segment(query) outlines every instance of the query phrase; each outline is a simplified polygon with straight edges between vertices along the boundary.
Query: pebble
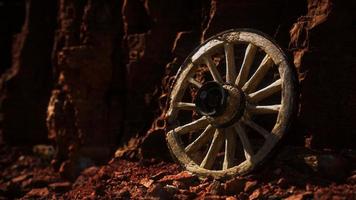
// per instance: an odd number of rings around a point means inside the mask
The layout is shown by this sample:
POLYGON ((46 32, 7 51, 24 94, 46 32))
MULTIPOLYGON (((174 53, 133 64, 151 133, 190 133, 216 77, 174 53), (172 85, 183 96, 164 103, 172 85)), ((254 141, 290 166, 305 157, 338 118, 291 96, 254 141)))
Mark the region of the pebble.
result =
POLYGON ((179 190, 178 188, 172 185, 167 185, 163 187, 165 188, 164 189, 168 192, 172 194, 176 194, 179 190))
POLYGON ((15 183, 19 183, 25 180, 31 176, 28 174, 23 174, 25 175, 21 175, 16 177, 12 179, 11 178, 11 182, 15 183))
POLYGON ((187 189, 187 185, 185 183, 178 181, 174 180, 172 183, 172 185, 173 185, 178 188, 181 189, 187 189))
POLYGON ((174 181, 179 181, 188 184, 192 184, 199 181, 197 176, 196 176, 189 172, 185 171, 182 172, 175 175, 167 175, 162 178, 157 182, 162 183, 170 184, 174 181))
POLYGON ((166 175, 167 175, 167 172, 163 171, 161 172, 160 172, 152 176, 151 179, 156 180, 158 180, 162 178, 166 175))
POLYGON ((245 183, 244 192, 248 192, 247 193, 252 191, 257 188, 258 182, 256 181, 248 181, 245 183))
POLYGON ((140 184, 146 187, 147 188, 149 188, 152 184, 154 181, 154 180, 148 178, 144 178, 140 180, 140 184))
POLYGON ((56 182, 58 183, 53 183, 49 185, 49 189, 50 188, 56 192, 65 192, 71 189, 72 184, 69 182, 56 182))
POLYGON ((261 189, 258 189, 254 190, 254 192, 249 196, 249 200, 256 200, 261 198, 262 196, 262 190, 261 189))
POLYGON ((288 180, 282 177, 283 178, 281 178, 277 181, 277 185, 282 188, 284 188, 284 189, 288 187, 288 180))
POLYGON ((32 198, 47 197, 49 195, 49 191, 48 188, 44 187, 45 188, 35 188, 31 190, 27 193, 25 197, 28 198, 32 198))

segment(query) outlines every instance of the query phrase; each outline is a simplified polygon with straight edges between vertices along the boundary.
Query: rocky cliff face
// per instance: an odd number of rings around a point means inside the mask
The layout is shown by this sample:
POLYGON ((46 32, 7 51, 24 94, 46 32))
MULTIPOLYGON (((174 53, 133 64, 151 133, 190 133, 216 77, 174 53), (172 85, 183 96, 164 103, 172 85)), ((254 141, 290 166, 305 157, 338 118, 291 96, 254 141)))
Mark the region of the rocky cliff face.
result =
MULTIPOLYGON (((189 1, 185 0, 160 1, 145 0, 103 1, 83 0, 50 2, 27 0, 26 15, 22 30, 16 37, 11 54, 11 48, 5 46, 0 48, 4 55, 12 55, 12 67, 2 74, 0 88, 2 92, 1 108, 3 116, 2 125, 5 138, 15 143, 22 142, 36 143, 45 141, 48 132, 49 138, 60 148, 55 164, 63 169, 75 167, 75 160, 87 158, 96 160, 109 156, 114 146, 125 144, 133 137, 146 138, 143 144, 143 152, 155 151, 152 147, 158 141, 163 141, 165 125, 164 121, 165 105, 170 84, 182 61, 200 42, 221 31, 233 28, 254 28, 271 35, 283 47, 298 70, 300 81, 301 102, 299 115, 293 137, 302 140, 305 135, 309 134, 313 136, 312 143, 313 147, 342 148, 347 146, 354 147, 356 110, 355 58, 353 49, 356 44, 355 15, 355 3, 350 1, 314 0, 303 1, 279 0, 268 1, 258 0, 228 0, 224 1, 210 0, 189 1)), ((137 145, 141 143, 141 139, 137 142, 132 142, 127 145, 137 153, 137 145)), ((9 62, 8 56, 0 63, 9 62)))
POLYGON ((122 112, 124 102, 120 95, 123 91, 123 82, 125 75, 120 67, 121 41, 123 24, 120 12, 121 3, 117 1, 107 1, 100 3, 93 1, 68 1, 64 0, 59 2, 58 28, 56 32, 55 43, 53 54, 54 67, 56 79, 56 89, 52 90, 52 95, 49 103, 47 117, 47 124, 49 131, 49 137, 55 141, 59 148, 58 156, 54 163, 59 164, 68 159, 60 167, 63 172, 67 168, 72 168, 76 165, 75 161, 87 158, 98 160, 108 158, 115 144, 122 125, 122 112))
POLYGON ((308 0, 308 12, 297 20, 291 28, 290 33, 291 37, 290 42, 290 48, 293 53, 294 63, 299 72, 301 85, 301 102, 299 119, 301 124, 313 137, 312 145, 316 147, 325 148, 333 148, 354 147, 355 143, 351 142, 355 139, 356 99, 356 80, 354 77, 356 73, 354 48, 356 44, 356 29, 355 22, 356 16, 354 12, 356 6, 355 2, 317 1, 308 0))
MULTIPOLYGON (((21 1, 17 1, 10 3, 1 1, 4 10, 12 8, 15 13, 22 11, 25 15, 25 20, 15 18, 15 20, 8 23, 12 26, 3 26, 5 32, 14 34, 6 39, 11 41, 11 37, 13 37, 12 47, 6 48, 6 45, 1 47, 4 51, 4 55, 9 54, 13 56, 9 58, 2 57, 2 65, 8 64, 12 66, 2 74, 0 79, 2 123, 2 127, 5 138, 8 142, 15 143, 25 144, 31 141, 44 142, 47 137, 47 129, 45 124, 46 114, 46 109, 53 84, 53 80, 51 60, 51 53, 53 48, 54 36, 54 31, 56 23, 56 3, 44 1, 29 1, 25 4, 21 1), (17 28, 22 26, 21 32, 17 34, 17 28), (13 61, 7 63, 6 60, 13 61)), ((4 70, 9 66, 4 66, 4 70)))

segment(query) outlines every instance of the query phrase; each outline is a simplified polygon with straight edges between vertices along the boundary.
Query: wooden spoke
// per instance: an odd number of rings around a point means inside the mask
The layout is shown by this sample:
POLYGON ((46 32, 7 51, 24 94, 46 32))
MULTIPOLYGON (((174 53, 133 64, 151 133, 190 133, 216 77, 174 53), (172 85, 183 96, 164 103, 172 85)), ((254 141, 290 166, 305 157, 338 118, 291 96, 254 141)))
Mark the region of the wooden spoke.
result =
POLYGON ((185 151, 189 154, 196 152, 203 146, 209 142, 213 135, 216 129, 214 128, 210 125, 208 125, 206 129, 190 144, 185 148, 185 151))
POLYGON ((267 55, 266 55, 255 72, 245 85, 244 85, 242 89, 247 93, 251 92, 249 91, 254 91, 255 89, 262 80, 268 71, 273 65, 274 64, 272 59, 267 55))
POLYGON ((246 160, 250 160, 252 158, 253 154, 253 150, 250 142, 247 136, 246 132, 243 127, 242 127, 240 123, 238 123, 234 125, 234 127, 236 131, 237 132, 242 144, 243 148, 244 148, 244 152, 246 160))
POLYGON ((234 131, 230 128, 226 128, 228 129, 225 129, 225 152, 223 166, 223 170, 227 169, 234 166, 234 162, 236 145, 236 135, 234 131))
POLYGON ((223 83, 223 80, 217 69, 217 68, 212 59, 206 56, 202 58, 204 59, 204 60, 209 69, 210 72, 214 80, 218 82, 223 83))
POLYGON ((263 105, 259 106, 261 105, 253 106, 255 105, 250 105, 247 107, 248 111, 252 113, 253 114, 273 114, 278 113, 281 107, 281 105, 279 104, 275 105, 263 105))
POLYGON ((177 102, 176 106, 178 109, 187 110, 194 110, 196 107, 197 106, 193 103, 181 102, 177 102))
POLYGON ((243 120, 243 123, 247 125, 256 131, 260 134, 265 138, 267 138, 272 134, 266 130, 265 129, 254 122, 250 120, 243 120))
POLYGON ((190 123, 186 124, 182 126, 180 126, 174 129, 174 133, 175 132, 179 134, 184 134, 188 133, 192 131, 194 131, 205 128, 209 123, 206 117, 204 116, 190 123))
POLYGON ((190 78, 189 77, 188 82, 192 84, 197 88, 201 88, 202 84, 194 79, 195 78, 190 78))
POLYGON ((216 129, 215 133, 214 134, 213 139, 210 146, 208 151, 202 162, 201 161, 200 167, 207 169, 211 169, 212 168, 217 155, 223 144, 224 133, 223 133, 222 129, 216 129))
POLYGON ((234 45, 231 43, 226 43, 224 46, 226 62, 226 82, 230 83, 234 83, 234 81, 236 77, 236 71, 235 60, 234 49, 234 45))
POLYGON ((281 87, 282 83, 281 79, 278 79, 278 80, 274 82, 266 87, 260 90, 255 92, 248 95, 250 101, 253 102, 257 102, 262 100, 281 90, 281 87))
POLYGON ((244 59, 239 73, 235 82, 236 85, 241 88, 247 80, 250 69, 251 66, 255 57, 256 51, 257 53, 257 48, 255 45, 251 44, 250 43, 246 49, 244 59))

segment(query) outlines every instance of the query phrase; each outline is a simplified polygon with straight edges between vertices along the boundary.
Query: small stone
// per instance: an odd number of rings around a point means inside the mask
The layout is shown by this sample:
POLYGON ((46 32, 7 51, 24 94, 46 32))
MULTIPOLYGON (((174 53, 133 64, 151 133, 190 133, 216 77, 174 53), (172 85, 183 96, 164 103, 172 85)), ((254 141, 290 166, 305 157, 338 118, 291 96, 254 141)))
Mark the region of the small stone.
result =
POLYGON ((177 193, 179 189, 176 187, 172 185, 168 185, 164 186, 164 189, 168 192, 172 194, 176 194, 177 193))
POLYGON ((272 189, 273 188, 269 185, 265 185, 261 187, 263 197, 264 196, 268 196, 268 195, 272 189))
POLYGON ((306 184, 305 188, 306 186, 306 191, 310 192, 313 191, 314 191, 314 186, 308 183, 309 184, 306 184))
POLYGON ((96 197, 95 191, 91 192, 88 199, 95 199, 96 197))
POLYGON ((21 185, 22 188, 40 188, 47 187, 49 183, 53 183, 54 182, 59 181, 59 178, 58 178, 54 176, 49 175, 45 175, 43 176, 34 176, 33 178, 29 178, 22 182, 21 185))
POLYGON ((114 179, 120 181, 127 181, 129 178, 127 175, 123 174, 120 172, 114 172, 113 175, 114 179))
POLYGON ((254 192, 249 196, 249 200, 256 200, 261 198, 262 197, 262 193, 261 189, 258 189, 254 190, 254 192))
POLYGON ((25 197, 27 198, 31 198, 46 197, 49 195, 49 191, 46 187, 44 188, 36 188, 31 190, 27 193, 25 197))
POLYGON ((40 182, 40 184, 34 184, 34 182, 33 178, 29 178, 21 182, 21 188, 31 188, 36 187, 34 188, 39 188, 47 186, 47 184, 43 184, 43 186, 40 182))
POLYGON ((167 172, 163 171, 160 172, 152 176, 151 179, 156 180, 158 180, 162 178, 166 175, 167 175, 167 172))
POLYGON ((308 167, 314 171, 317 171, 318 167, 318 160, 316 155, 306 155, 308 156, 304 156, 304 162, 308 167))
POLYGON ((187 189, 186 183, 185 185, 183 182, 182 182, 174 180, 172 183, 172 185, 173 185, 178 188, 181 189, 187 189))
POLYGON ((11 178, 11 182, 16 183, 14 184, 19 183, 25 180, 29 177, 31 176, 28 174, 23 174, 25 175, 21 175, 16 177, 12 179, 11 178))
POLYGON ((154 181, 154 180, 148 178, 144 178, 140 180, 140 184, 146 187, 147 188, 149 188, 152 184, 154 181))
POLYGON ((258 185, 258 182, 256 181, 248 181, 245 183, 244 192, 248 192, 247 193, 252 191, 256 189, 258 185))
POLYGON ((244 190, 244 185, 245 187, 246 180, 241 178, 235 178, 228 180, 224 185, 224 189, 227 195, 228 194, 239 194, 240 192, 244 190))
POLYGON ((198 177, 189 172, 185 171, 184 171, 180 173, 175 175, 169 175, 165 176, 158 181, 158 182, 163 183, 170 184, 174 181, 179 181, 188 184, 193 184, 194 182, 198 182, 198 177))
POLYGON ((71 185, 72 186, 70 182, 56 182, 58 183, 53 183, 49 185, 49 189, 50 188, 56 192, 65 192, 71 189, 71 185))
POLYGON ((25 155, 24 157, 23 155, 19 157, 18 160, 19 161, 23 161, 25 159, 25 155))
POLYGON ((296 187, 294 186, 290 186, 292 187, 288 188, 287 192, 290 194, 291 194, 295 193, 296 187))
POLYGON ((196 186, 192 186, 190 187, 190 191, 195 192, 193 193, 198 193, 204 190, 208 187, 210 183, 209 182, 205 182, 205 183, 200 184, 196 186))
POLYGON ((281 178, 277 181, 277 185, 282 188, 287 188, 288 186, 288 180, 282 177, 283 178, 281 178))
POLYGON ((42 157, 42 158, 49 159, 53 158, 55 154, 56 151, 55 150, 53 146, 52 145, 48 145, 40 144, 41 145, 37 145, 33 146, 33 152, 38 155, 42 157))

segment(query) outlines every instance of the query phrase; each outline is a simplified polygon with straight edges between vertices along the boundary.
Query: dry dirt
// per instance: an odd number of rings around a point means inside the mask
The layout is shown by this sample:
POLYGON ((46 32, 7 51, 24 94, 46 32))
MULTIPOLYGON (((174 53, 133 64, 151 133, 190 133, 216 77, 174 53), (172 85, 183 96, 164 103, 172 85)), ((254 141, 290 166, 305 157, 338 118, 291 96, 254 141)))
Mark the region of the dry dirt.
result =
POLYGON ((308 199, 356 199, 356 153, 348 149, 341 152, 321 151, 315 151, 302 147, 284 146, 261 167, 253 173, 245 177, 237 177, 226 180, 214 180, 210 177, 200 178, 184 170, 176 163, 154 159, 144 160, 130 160, 114 158, 105 165, 101 166, 92 166, 84 170, 78 178, 73 182, 61 179, 58 173, 52 170, 48 158, 32 153, 32 148, 20 147, 11 147, 1 144, 0 157, 0 199, 135 199, 261 199, 287 199, 291 200, 308 199))

